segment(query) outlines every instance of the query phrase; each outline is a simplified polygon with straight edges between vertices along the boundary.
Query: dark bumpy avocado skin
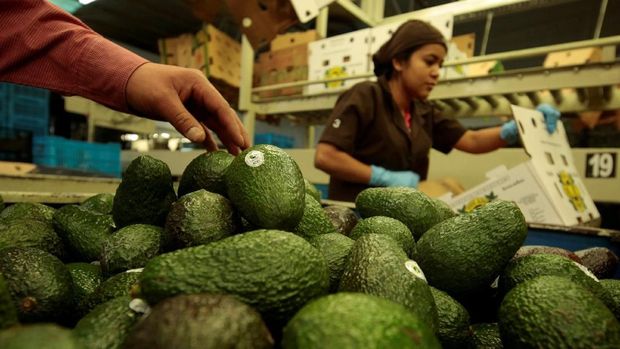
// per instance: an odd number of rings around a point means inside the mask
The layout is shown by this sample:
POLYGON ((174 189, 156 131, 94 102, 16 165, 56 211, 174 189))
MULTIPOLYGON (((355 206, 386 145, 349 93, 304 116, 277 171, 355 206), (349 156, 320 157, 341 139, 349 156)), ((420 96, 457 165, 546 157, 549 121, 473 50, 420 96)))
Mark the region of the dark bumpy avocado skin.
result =
POLYGON ((393 218, 382 216, 374 216, 359 221, 355 227, 350 231, 350 237, 355 240, 364 235, 372 233, 387 235, 394 239, 405 252, 408 256, 412 256, 414 251, 415 245, 414 239, 412 234, 405 224, 393 218))
POLYGON ((151 259, 160 253, 162 249, 163 237, 164 232, 162 228, 157 226, 142 224, 135 224, 124 227, 107 238, 103 245, 100 259, 102 271, 107 275, 111 275, 131 269, 142 268, 151 259))
POLYGON ((114 199, 114 195, 110 193, 102 193, 93 196, 89 198, 82 202, 80 206, 86 209, 96 213, 110 215, 108 214, 112 214, 113 203, 114 199))
POLYGON ((139 283, 139 280, 141 273, 139 269, 135 271, 122 272, 104 280, 90 296, 87 300, 87 307, 86 311, 90 311, 98 305, 106 302, 114 298, 124 296, 130 296, 139 283))
POLYGON ((241 349, 265 349, 273 347, 273 340, 259 314, 252 308, 231 296, 215 294, 194 294, 192 295, 181 295, 166 299, 153 307, 149 316, 139 323, 129 336, 124 344, 123 349, 167 349, 171 348, 202 349, 236 348, 241 349))
POLYGON ((212 193, 201 189, 183 196, 173 204, 167 218, 165 228, 166 234, 172 237, 181 246, 186 247, 206 244, 233 235, 240 224, 239 218, 229 200, 220 194, 212 193))
POLYGON ((463 344, 470 340, 471 334, 469 327, 470 323, 469 313, 461 304, 444 292, 435 288, 431 287, 431 291, 436 305, 439 322, 439 328, 437 334, 444 349, 456 349, 463 348, 463 344))
POLYGON ((326 296, 309 303, 301 309, 285 327, 282 345, 283 349, 362 348, 390 348, 413 349, 423 348, 428 349, 441 347, 433 332, 424 321, 409 310, 401 305, 382 298, 366 294, 345 292, 326 296))
POLYGON ((355 212, 351 209, 347 207, 343 206, 335 205, 324 207, 324 210, 334 226, 337 232, 348 236, 350 232, 355 226, 358 222, 359 218, 355 212))
POLYGON ((99 259, 102 247, 105 241, 114 232, 114 223, 110 215, 100 215, 87 210, 75 205, 65 205, 56 211, 54 218, 54 226, 56 231, 63 241, 72 255, 78 261, 91 262, 99 259))
POLYGON ((0 332, 0 348, 5 349, 39 349, 43 348, 48 349, 82 349, 76 342, 72 335, 72 333, 69 329, 61 327, 56 324, 46 323, 41 323, 22 326, 16 326, 0 332))
POLYGON ((304 177, 304 182, 306 194, 309 195, 318 202, 320 203, 321 201, 321 194, 317 187, 311 183, 306 179, 304 177))
POLYGON ((391 188, 369 188, 362 191, 356 198, 356 206, 362 217, 385 216, 396 219, 404 223, 409 229, 417 240, 430 228, 444 219, 445 214, 438 211, 435 204, 432 199, 422 192, 413 188, 393 187, 391 188))
POLYGON ((0 220, 0 249, 11 247, 34 247, 48 252, 56 256, 61 259, 65 258, 66 253, 64 245, 52 226, 49 222, 30 219, 16 219, 0 220))
POLYGON ((471 349, 502 349, 503 345, 501 341, 498 323, 479 323, 471 326, 473 334, 468 348, 471 349))
POLYGON ((12 298, 7 284, 1 272, 0 275, 0 330, 9 327, 18 323, 18 316, 16 307, 12 298))
POLYGON ((24 202, 20 202, 7 207, 0 213, 0 220, 23 219, 34 220, 38 220, 51 223, 53 217, 55 212, 54 208, 38 203, 24 202))
POLYGON ((437 310, 429 286, 425 281, 409 271, 406 264, 409 260, 405 253, 390 236, 376 234, 365 234, 356 241, 351 249, 346 266, 340 281, 339 292, 358 292, 370 294, 385 298, 406 306, 421 319, 428 322, 429 326, 434 330, 438 328, 437 310))
POLYGON ((620 342, 620 325, 608 308, 588 290, 566 278, 554 276, 542 276, 519 284, 508 293, 502 302, 499 312, 499 325, 502 342, 506 348, 616 348, 620 342))
POLYGON ((96 349, 120 348, 133 327, 141 317, 142 314, 131 309, 129 305, 132 298, 126 296, 121 296, 107 301, 97 306, 77 323, 73 331, 73 335, 76 340, 83 348, 96 349))
POLYGON ((256 145, 241 152, 233 161, 226 172, 225 179, 228 197, 244 218, 257 227, 271 229, 279 229, 290 231, 298 225, 304 213, 305 199, 305 188, 302 174, 294 160, 280 148, 269 145, 256 145))
POLYGON ((144 155, 133 160, 123 174, 122 180, 117 189, 113 204, 113 217, 118 229, 131 224, 149 224, 163 227, 167 215, 171 205, 176 199, 176 195, 173 189, 171 171, 163 161, 144 155))
POLYGON ((174 295, 207 292, 225 292, 234 296, 257 309, 268 321, 274 319, 278 321, 285 320, 308 301, 327 292, 329 284, 329 276, 326 262, 320 252, 299 236, 282 231, 258 230, 227 238, 210 244, 193 247, 158 256, 151 260, 145 267, 141 277, 141 291, 144 298, 152 304, 174 295))
POLYGON ((0 271, 4 276, 14 302, 18 310, 19 319, 24 322, 59 321, 63 319, 67 313, 73 309, 73 286, 71 276, 64 264, 56 257, 44 251, 33 248, 9 248, 0 251, 0 271))
POLYGON ((67 269, 71 275, 73 283, 75 301, 76 317, 78 317, 88 312, 88 300, 97 289, 103 280, 100 266, 95 264, 78 262, 79 263, 72 263, 66 264, 67 269))
POLYGON ((322 208, 321 204, 314 199, 310 195, 306 194, 305 201, 305 206, 303 215, 297 227, 292 231, 295 233, 307 239, 315 237, 319 235, 332 233, 336 232, 335 228, 322 208))
POLYGON ((319 250, 326 260, 329 269, 330 285, 330 289, 332 292, 336 292, 351 249, 354 243, 352 239, 339 233, 329 233, 327 234, 319 235, 309 240, 312 245, 319 250))
POLYGON ((438 224, 425 233, 417 243, 414 258, 420 265, 425 274, 429 284, 446 292, 455 297, 471 294, 490 285, 522 244, 527 234, 527 226, 523 215, 515 203, 496 200, 467 214, 463 214, 446 220, 438 224))
POLYGON ((610 301, 607 305, 609 309, 613 312, 617 319, 620 320, 620 280, 616 279, 604 279, 600 281, 601 286, 606 290, 608 295, 609 295, 610 301))
POLYGON ((211 152, 199 155, 191 161, 185 169, 182 175, 179 183, 178 192, 179 197, 200 189, 226 196, 226 189, 224 181, 224 175, 229 165, 233 162, 234 156, 223 150, 211 152))

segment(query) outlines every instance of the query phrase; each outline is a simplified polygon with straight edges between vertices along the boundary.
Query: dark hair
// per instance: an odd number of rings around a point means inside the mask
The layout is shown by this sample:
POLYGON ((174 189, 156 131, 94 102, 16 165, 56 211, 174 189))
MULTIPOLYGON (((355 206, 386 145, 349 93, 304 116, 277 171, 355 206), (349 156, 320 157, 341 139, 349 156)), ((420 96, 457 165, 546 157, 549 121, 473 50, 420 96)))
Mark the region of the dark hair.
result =
MULTIPOLYGON (((409 60, 411 56, 420 46, 417 46, 397 54, 392 58, 397 60, 398 61, 405 62, 409 60)), ((386 66, 386 71, 385 69, 384 75, 388 81, 389 80, 390 80, 395 70, 393 64, 389 64, 389 66, 386 66)))

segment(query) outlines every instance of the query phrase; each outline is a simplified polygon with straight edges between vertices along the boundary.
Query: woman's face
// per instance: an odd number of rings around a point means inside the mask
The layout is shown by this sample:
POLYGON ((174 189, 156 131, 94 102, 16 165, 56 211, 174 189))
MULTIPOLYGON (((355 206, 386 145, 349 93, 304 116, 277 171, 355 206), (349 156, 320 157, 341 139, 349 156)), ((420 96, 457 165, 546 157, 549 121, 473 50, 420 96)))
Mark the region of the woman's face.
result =
POLYGON ((422 46, 411 54, 408 60, 399 62, 395 61, 393 62, 395 70, 399 73, 402 85, 407 95, 414 99, 424 100, 428 98, 429 94, 437 83, 446 53, 444 46, 439 44, 427 44, 422 46))

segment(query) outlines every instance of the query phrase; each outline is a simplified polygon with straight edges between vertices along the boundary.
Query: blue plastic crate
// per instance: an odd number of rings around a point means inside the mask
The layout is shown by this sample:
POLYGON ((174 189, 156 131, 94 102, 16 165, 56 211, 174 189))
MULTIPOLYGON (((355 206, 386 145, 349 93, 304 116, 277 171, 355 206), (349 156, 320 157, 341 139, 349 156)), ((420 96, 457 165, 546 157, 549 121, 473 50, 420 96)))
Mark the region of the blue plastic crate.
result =
POLYGON ((49 126, 49 99, 50 93, 48 90, 13 84, 1 84, 0 97, 0 126, 13 129, 31 131, 34 135, 43 136, 48 134, 49 126))
POLYGON ((70 140, 55 136, 35 136, 33 139, 33 162, 37 164, 52 167, 79 170, 104 174, 113 176, 120 177, 121 171, 120 153, 121 149, 120 143, 92 143, 75 140, 70 140))
POLYGON ((294 138, 289 136, 282 135, 273 133, 262 133, 260 134, 255 134, 254 143, 257 144, 269 144, 277 146, 281 148, 294 148, 294 138))
POLYGON ((329 185, 327 184, 314 184, 314 185, 319 191, 321 195, 321 199, 328 199, 329 187, 329 185))

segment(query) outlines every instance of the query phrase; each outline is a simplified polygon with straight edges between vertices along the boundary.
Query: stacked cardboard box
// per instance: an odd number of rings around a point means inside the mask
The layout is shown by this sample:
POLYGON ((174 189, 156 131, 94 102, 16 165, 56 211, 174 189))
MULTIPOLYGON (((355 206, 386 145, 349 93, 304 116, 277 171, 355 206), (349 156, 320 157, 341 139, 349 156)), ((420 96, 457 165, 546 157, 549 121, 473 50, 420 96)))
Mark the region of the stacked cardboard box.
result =
MULTIPOLYGON (((318 38, 318 34, 314 29, 309 31, 279 35, 271 42, 271 50, 260 55, 254 69, 255 73, 255 86, 264 86, 299 81, 304 81, 308 79, 308 44, 314 41, 318 38)), ((265 91, 259 93, 259 97, 269 97, 299 95, 303 92, 304 87, 292 87, 280 89, 265 91)))

